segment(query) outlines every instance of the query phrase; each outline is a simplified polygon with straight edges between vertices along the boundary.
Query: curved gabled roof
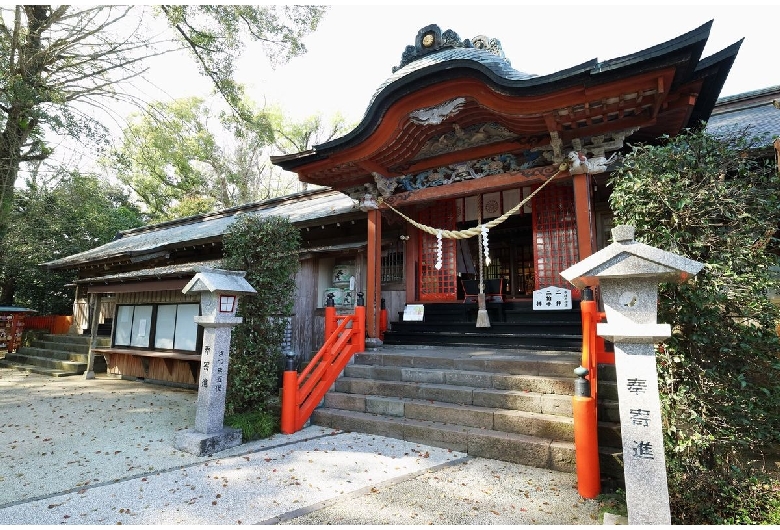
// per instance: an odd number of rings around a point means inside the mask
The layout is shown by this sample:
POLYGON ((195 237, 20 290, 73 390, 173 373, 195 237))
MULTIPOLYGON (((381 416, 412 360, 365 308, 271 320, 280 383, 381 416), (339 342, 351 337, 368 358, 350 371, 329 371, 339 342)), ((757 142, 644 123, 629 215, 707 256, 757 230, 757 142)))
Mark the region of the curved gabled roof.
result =
MULTIPOLYGON (((421 48, 421 37, 435 25, 420 30, 415 47, 408 46, 400 67, 376 90, 360 123, 346 135, 293 155, 272 157, 272 162, 287 170, 297 172, 301 180, 340 189, 354 188, 372 180, 372 171, 388 176, 438 167, 449 162, 442 157, 432 158, 427 166, 420 151, 424 146, 450 132, 455 123, 462 128, 494 123, 517 136, 517 149, 536 148, 540 139, 555 133, 565 142, 621 130, 639 130, 633 138, 646 142, 664 134, 673 134, 708 117, 739 48, 738 43, 708 59, 700 60, 712 25, 711 21, 691 31, 668 41, 632 54, 600 62, 595 59, 549 75, 537 76, 517 71, 494 45, 479 49, 467 41, 453 40, 451 31, 440 34, 441 41, 427 52, 421 48), (456 100, 462 100, 458 108, 434 124, 414 122, 413 113, 452 104, 456 100)), ((482 144, 479 150, 462 150, 462 160, 492 155, 482 144)), ((496 152, 505 152, 513 140, 509 139, 501 144, 496 141, 496 152)))

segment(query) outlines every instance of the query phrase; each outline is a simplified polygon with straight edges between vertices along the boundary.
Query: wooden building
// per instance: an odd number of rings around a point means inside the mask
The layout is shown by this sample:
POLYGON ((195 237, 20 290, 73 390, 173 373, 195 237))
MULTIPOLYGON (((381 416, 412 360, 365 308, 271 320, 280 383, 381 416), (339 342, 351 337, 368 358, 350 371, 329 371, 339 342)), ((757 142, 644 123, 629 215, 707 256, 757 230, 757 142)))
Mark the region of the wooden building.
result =
MULTIPOLYGON (((535 76, 513 69, 496 39, 480 36, 468 40, 432 24, 420 30, 388 80, 377 89, 359 125, 347 135, 301 153, 273 158, 274 164, 298 174, 299 180, 325 188, 123 232, 116 240, 95 249, 47 263, 49 269, 72 269, 77 272, 73 333, 88 331, 89 296, 101 297, 100 315, 112 337, 111 350, 124 350, 128 368, 109 362, 109 371, 128 377, 142 377, 148 367, 131 355, 154 357, 149 352, 171 352, 170 359, 196 354, 197 337, 176 342, 171 306, 187 315, 195 302, 180 290, 202 266, 220 266, 223 233, 238 215, 282 215, 300 227, 303 244, 294 319, 294 348, 306 358, 322 344, 324 297, 333 293, 346 311, 360 290, 366 293, 368 336, 380 337, 380 308, 384 299, 392 325, 408 303, 469 307, 470 282, 479 278, 480 249, 475 238, 441 240, 409 223, 401 214, 421 225, 443 230, 469 230, 518 210, 488 232, 490 264, 483 263, 483 278, 498 280, 494 301, 530 303, 532 291, 549 286, 569 287, 558 273, 606 244, 611 220, 604 181, 628 142, 651 142, 662 134, 673 134, 708 119, 739 48, 739 42, 708 58, 701 57, 710 29, 711 22, 672 40, 630 55, 601 62, 593 60, 550 75, 535 76), (131 315, 138 311, 147 329, 136 332, 131 315), (519 202, 535 192, 533 199, 518 209, 519 202), (165 341, 152 335, 165 328, 165 341), (162 317, 160 328, 150 326, 162 317)), ((185 384, 194 383, 195 371, 160 369, 157 377, 185 384)))
POLYGON ((570 287, 558 274, 604 244, 611 214, 605 204, 604 174, 616 163, 627 141, 651 142, 663 134, 671 135, 708 119, 741 43, 702 60, 711 22, 669 41, 627 56, 602 62, 593 60, 550 75, 534 76, 515 70, 504 56, 499 40, 482 36, 462 40, 455 32, 432 25, 422 28, 404 52, 392 76, 376 91, 359 125, 351 133, 302 153, 272 159, 278 166, 297 173, 301 181, 337 189, 362 203, 368 219, 367 272, 366 278, 368 334, 379 336, 378 311, 382 297, 405 303, 456 302, 465 299, 463 279, 475 278, 480 249, 475 240, 443 239, 409 224, 398 212, 427 227, 444 230, 464 230, 500 217, 555 175, 528 205, 489 232, 490 263, 482 278, 500 278, 505 301, 529 296, 534 290, 550 286, 570 287), (396 286, 383 285, 383 263, 403 251, 403 277, 396 286), (562 162, 570 164, 566 171, 558 172, 562 162))

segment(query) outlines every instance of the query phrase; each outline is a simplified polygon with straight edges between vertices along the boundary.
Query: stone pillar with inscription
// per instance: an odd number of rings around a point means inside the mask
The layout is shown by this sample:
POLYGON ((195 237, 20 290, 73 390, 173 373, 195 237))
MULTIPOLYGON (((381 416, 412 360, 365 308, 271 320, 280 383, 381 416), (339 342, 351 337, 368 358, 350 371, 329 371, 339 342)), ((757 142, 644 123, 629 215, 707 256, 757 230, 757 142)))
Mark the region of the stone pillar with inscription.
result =
POLYGON ((175 448, 201 456, 218 452, 241 444, 242 432, 237 429, 225 428, 223 423, 224 417, 229 357, 232 328, 242 322, 242 318, 235 316, 240 295, 255 294, 255 290, 244 278, 245 272, 230 271, 215 269, 203 269, 181 291, 186 294, 200 292, 201 315, 195 317, 195 322, 204 327, 199 378, 195 428, 178 432, 175 441, 175 448))
POLYGON ((562 276, 579 288, 600 286, 607 322, 597 324, 597 334, 614 343, 629 524, 671 524, 671 519, 662 431, 662 424, 654 345, 671 336, 671 325, 657 323, 658 284, 662 282, 683 282, 700 271, 704 264, 634 241, 634 226, 622 225, 612 229, 613 240, 612 244, 562 272, 562 276))

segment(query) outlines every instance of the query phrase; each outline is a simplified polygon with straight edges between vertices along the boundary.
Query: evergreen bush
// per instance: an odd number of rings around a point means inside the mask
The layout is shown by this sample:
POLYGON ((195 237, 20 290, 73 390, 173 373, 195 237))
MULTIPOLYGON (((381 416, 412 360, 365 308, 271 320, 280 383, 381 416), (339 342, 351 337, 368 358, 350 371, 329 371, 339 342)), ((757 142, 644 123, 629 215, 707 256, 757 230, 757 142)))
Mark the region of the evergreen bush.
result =
POLYGON ((244 321, 233 330, 226 399, 226 414, 230 415, 252 411, 269 411, 273 409, 273 401, 277 399, 283 362, 282 343, 285 326, 284 316, 290 315, 293 306, 295 289, 295 274, 299 265, 300 232, 288 219, 277 217, 261 217, 244 215, 235 222, 223 238, 224 252, 223 265, 226 269, 246 271, 246 279, 257 291, 256 295, 243 297, 237 313, 244 321))
POLYGON ((778 264, 776 233, 780 219, 780 179, 774 162, 747 129, 718 135, 690 131, 673 138, 664 137, 658 146, 635 146, 609 181, 613 189, 610 200, 616 223, 635 225, 637 240, 707 264, 697 276, 682 285, 663 284, 660 289, 658 321, 672 323, 673 336, 658 347, 658 366, 673 522, 678 524, 771 522, 776 520, 780 497, 780 486, 755 463, 774 451, 780 439, 780 344, 776 330, 778 311, 766 295, 777 283, 769 268, 778 264))

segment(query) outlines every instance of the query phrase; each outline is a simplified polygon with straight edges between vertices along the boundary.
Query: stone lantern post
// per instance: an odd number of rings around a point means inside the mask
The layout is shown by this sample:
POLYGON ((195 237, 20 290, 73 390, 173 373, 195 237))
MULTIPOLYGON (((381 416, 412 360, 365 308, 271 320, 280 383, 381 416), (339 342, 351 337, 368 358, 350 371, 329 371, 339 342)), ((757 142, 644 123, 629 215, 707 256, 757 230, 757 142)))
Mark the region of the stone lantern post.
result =
POLYGON ((684 282, 702 269, 702 263, 634 241, 634 226, 621 225, 612 229, 613 240, 612 244, 562 272, 562 276, 579 288, 600 286, 607 322, 597 324, 597 334, 614 343, 629 524, 671 524, 671 519, 662 432, 662 424, 654 345, 671 336, 671 325, 657 323, 658 284, 662 282, 684 282))
POLYGON ((201 292, 201 316, 195 316, 195 322, 204 327, 199 378, 195 428, 179 432, 175 440, 175 448, 200 456, 217 452, 241 444, 241 430, 228 428, 223 426, 231 335, 233 327, 241 323, 243 319, 235 316, 240 295, 256 294, 255 290, 244 278, 246 273, 214 269, 203 269, 182 289, 183 294, 201 292))

